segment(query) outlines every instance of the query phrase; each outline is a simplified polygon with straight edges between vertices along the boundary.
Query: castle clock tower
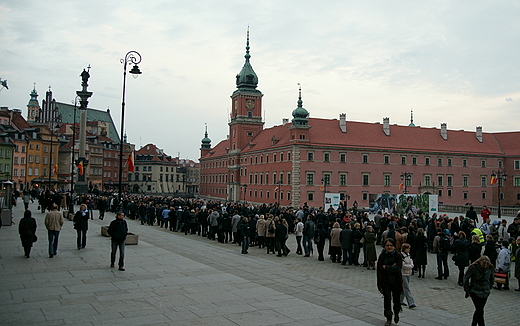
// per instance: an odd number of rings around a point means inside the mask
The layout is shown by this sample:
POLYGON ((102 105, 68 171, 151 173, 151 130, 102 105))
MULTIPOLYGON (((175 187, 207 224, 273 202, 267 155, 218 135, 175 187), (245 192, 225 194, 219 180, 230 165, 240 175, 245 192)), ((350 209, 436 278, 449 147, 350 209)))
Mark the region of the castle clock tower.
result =
POLYGON ((249 144, 251 140, 259 134, 263 129, 264 122, 262 120, 262 99, 263 95, 260 91, 256 89, 258 84, 258 78, 250 63, 249 31, 248 29, 247 36, 245 62, 240 72, 236 77, 236 82, 237 88, 231 96, 232 102, 232 107, 229 125, 230 129, 229 138, 230 142, 229 147, 230 152, 238 153, 242 149, 249 144))

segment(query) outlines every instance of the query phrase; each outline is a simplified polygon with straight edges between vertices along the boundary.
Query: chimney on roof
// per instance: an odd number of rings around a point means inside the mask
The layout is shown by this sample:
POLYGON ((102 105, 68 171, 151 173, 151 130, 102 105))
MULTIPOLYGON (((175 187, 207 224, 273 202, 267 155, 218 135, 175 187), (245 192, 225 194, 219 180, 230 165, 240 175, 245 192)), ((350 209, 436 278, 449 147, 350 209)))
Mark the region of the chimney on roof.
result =
POLYGON ((282 125, 284 126, 289 123, 289 119, 287 118, 283 118, 282 121, 282 125))
POLYGON ((342 133, 346 133, 346 113, 341 113, 340 115, 340 119, 339 126, 342 133))
POLYGON ((389 118, 387 117, 386 116, 383 120, 383 132, 384 132, 386 136, 390 136, 390 129, 389 118))
POLYGON ((478 141, 482 143, 483 141, 482 126, 477 126, 476 129, 476 137, 478 141))
POLYGON ((447 140, 448 137, 447 132, 447 123, 441 123, 441 137, 445 140, 447 140))

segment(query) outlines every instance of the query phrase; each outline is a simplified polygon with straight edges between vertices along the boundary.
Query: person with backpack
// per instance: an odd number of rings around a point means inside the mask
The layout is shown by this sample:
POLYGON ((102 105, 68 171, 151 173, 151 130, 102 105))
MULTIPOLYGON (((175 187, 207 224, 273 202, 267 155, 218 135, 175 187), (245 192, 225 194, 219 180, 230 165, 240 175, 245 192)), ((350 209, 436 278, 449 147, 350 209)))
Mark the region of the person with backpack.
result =
POLYGON ((435 278, 439 280, 447 279, 449 275, 448 262, 447 263, 448 254, 451 249, 451 241, 447 235, 446 232, 441 229, 437 229, 437 235, 434 239, 433 246, 434 251, 437 256, 437 264, 438 276, 435 278))

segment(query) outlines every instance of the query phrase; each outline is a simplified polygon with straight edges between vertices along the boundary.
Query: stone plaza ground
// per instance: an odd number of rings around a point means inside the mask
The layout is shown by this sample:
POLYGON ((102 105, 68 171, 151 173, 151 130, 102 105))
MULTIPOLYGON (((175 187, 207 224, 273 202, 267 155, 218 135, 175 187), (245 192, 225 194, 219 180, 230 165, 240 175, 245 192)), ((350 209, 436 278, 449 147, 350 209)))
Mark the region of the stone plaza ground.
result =
MULTIPOLYGON (((139 245, 126 247, 125 272, 110 267, 110 239, 101 235, 100 229, 114 218, 114 214, 107 213, 104 221, 99 220, 95 211, 95 219, 90 221, 86 249, 76 250, 76 234, 71 221, 66 220, 59 238, 58 255, 50 260, 47 249, 47 234, 43 221, 45 215, 36 211, 36 202, 30 206, 38 225, 38 241, 34 246, 29 260, 24 257, 17 229, 18 222, 22 215, 23 205, 19 203, 13 214, 16 225, 0 228, 0 325, 264 325, 384 325, 382 297, 377 291, 375 271, 319 261, 316 256, 307 258, 294 254, 296 245, 294 235, 290 235, 288 246, 292 251, 288 257, 277 257, 255 247, 250 248, 248 256, 241 254, 239 245, 223 244, 194 235, 170 232, 155 226, 141 226, 139 222, 127 220, 130 231, 139 235, 139 245)), ((450 258, 450 276, 448 280, 436 280, 436 262, 434 254, 429 254, 425 279, 418 279, 412 275, 411 290, 418 307, 414 311, 405 307, 398 325, 470 325, 473 307, 470 299, 464 299, 464 291, 456 284, 458 272, 450 258)), ((487 325, 515 325, 520 296, 519 292, 492 290, 485 312, 487 325)), ((511 288, 516 288, 517 280, 512 278, 511 288)))

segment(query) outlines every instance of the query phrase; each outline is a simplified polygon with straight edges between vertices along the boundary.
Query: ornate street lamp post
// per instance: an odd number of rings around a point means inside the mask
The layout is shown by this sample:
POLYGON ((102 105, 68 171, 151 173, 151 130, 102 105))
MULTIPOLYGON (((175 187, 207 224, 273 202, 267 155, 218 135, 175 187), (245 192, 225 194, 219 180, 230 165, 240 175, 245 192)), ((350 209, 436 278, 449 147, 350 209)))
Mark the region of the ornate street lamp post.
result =
POLYGON ((281 190, 282 180, 278 180, 276 184, 277 184, 277 190, 278 194, 277 198, 278 200, 278 204, 281 205, 281 201, 280 194, 281 190))
POLYGON ((124 137, 124 125, 125 103, 126 82, 127 68, 128 65, 134 65, 130 72, 135 78, 141 74, 138 65, 141 61, 141 56, 138 52, 134 51, 129 51, 125 56, 125 58, 120 60, 124 67, 123 76, 122 103, 121 119, 120 140, 120 151, 119 174, 118 176, 119 180, 118 190, 119 192, 119 204, 122 208, 122 202, 123 196, 122 185, 123 163, 123 149, 124 145, 123 141, 124 137))
POLYGON ((244 205, 246 202, 246 194, 248 185, 246 184, 245 184, 241 187, 243 188, 244 196, 244 205))
POLYGON ((400 178, 403 182, 404 190, 404 194, 408 194, 407 186, 411 181, 412 175, 414 174, 407 172, 403 172, 400 176, 400 178))
POLYGON ((507 176, 505 170, 499 170, 495 171, 492 171, 491 178, 491 184, 498 183, 498 219, 501 220, 501 190, 502 182, 506 180, 507 176))

